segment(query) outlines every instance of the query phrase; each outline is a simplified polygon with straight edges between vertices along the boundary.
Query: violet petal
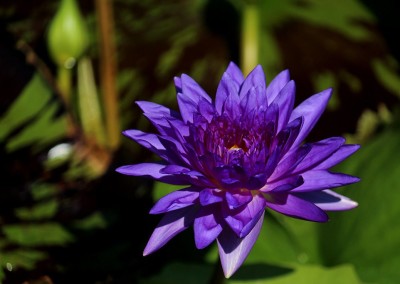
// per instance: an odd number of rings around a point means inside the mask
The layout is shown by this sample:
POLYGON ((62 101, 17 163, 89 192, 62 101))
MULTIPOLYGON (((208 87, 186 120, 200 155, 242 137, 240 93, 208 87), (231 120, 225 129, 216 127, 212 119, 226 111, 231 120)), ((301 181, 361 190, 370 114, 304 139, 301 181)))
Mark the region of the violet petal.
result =
POLYGON ((254 245, 257 239, 261 229, 263 223, 264 217, 264 212, 257 221, 257 222, 250 232, 246 236, 242 238, 238 237, 231 229, 225 228, 217 238, 220 258, 225 277, 228 278, 233 275, 236 271, 242 264, 247 257, 249 253, 254 245))
POLYGON ((189 206, 193 205, 199 195, 199 191, 195 189, 191 188, 186 188, 184 189, 178 190, 170 193, 164 196, 160 199, 155 204, 150 211, 150 214, 158 214, 167 212, 183 208, 189 206))
POLYGON ((237 65, 235 63, 231 62, 230 62, 225 72, 229 74, 232 80, 232 84, 234 84, 237 88, 238 91, 239 89, 244 80, 244 77, 241 71, 237 65))
POLYGON ((294 109, 291 115, 290 120, 291 121, 299 117, 303 116, 304 122, 300 132, 297 138, 292 147, 295 147, 302 143, 302 142, 312 129, 317 122, 320 117, 325 109, 327 105, 332 93, 332 89, 328 89, 312 96, 303 102, 298 106, 294 109))
POLYGON ((296 196, 292 194, 278 194, 270 194, 267 198, 266 206, 278 212, 291 217, 312 221, 319 222, 324 222, 328 221, 328 217, 326 213, 321 209, 312 203, 296 196))
POLYGON ((234 95, 238 96, 238 90, 236 85, 231 83, 234 82, 234 81, 230 75, 226 72, 225 72, 222 77, 217 89, 215 101, 215 108, 217 112, 221 115, 223 112, 225 108, 225 103, 228 97, 234 95))
POLYGON ((350 145, 345 145, 341 146, 338 150, 325 160, 315 167, 315 169, 328 169, 338 164, 358 150, 360 147, 360 145, 352 145, 348 144, 350 145))
POLYGON ((213 208, 213 206, 209 206, 201 208, 196 217, 194 221, 194 227, 193 225, 194 230, 195 242, 197 248, 202 249, 206 247, 214 241, 222 231, 222 227, 219 221, 216 220, 215 214, 216 208, 213 208))
POLYGON ((324 190, 322 191, 312 192, 296 193, 295 195, 303 199, 313 203, 317 206, 323 210, 330 211, 338 211, 349 210, 354 208, 358 206, 358 203, 354 201, 349 198, 330 190, 324 190))
POLYGON ((270 82, 266 89, 266 95, 268 99, 268 101, 272 102, 286 84, 289 82, 290 78, 290 74, 288 70, 285 70, 281 72, 270 82))
POLYGON ((204 99, 211 103, 212 101, 210 97, 208 95, 198 83, 189 76, 185 74, 182 74, 181 79, 182 90, 182 94, 190 99, 192 99, 197 104, 202 97, 204 99))
POLYGON ((261 65, 257 65, 248 75, 245 79, 242 85, 239 94, 240 98, 241 97, 247 94, 252 87, 260 87, 265 90, 266 86, 265 79, 265 75, 261 65))
POLYGON ((306 156, 298 165, 295 169, 293 169, 292 173, 301 173, 309 169, 313 169, 317 165, 325 160, 336 151, 345 143, 345 139, 341 137, 330 137, 332 138, 325 139, 314 143, 310 143, 311 149, 309 153, 306 156))
POLYGON ((237 235, 239 237, 243 237, 247 235, 251 230, 256 223, 259 217, 264 212, 265 208, 265 198, 260 194, 256 194, 253 198, 247 205, 241 208, 235 210, 231 210, 227 208, 223 211, 224 216, 225 220, 231 228, 237 235))
POLYGON ((274 182, 270 183, 269 183, 264 187, 260 189, 261 191, 266 193, 271 192, 279 192, 288 191, 300 186, 304 183, 303 177, 300 175, 295 175, 284 178, 282 178, 274 182))
POLYGON ((286 125, 288 122, 294 105, 295 97, 295 84, 293 80, 287 83, 282 89, 276 97, 273 102, 277 104, 279 109, 279 115, 277 131, 279 132, 281 130, 286 127, 286 125))
POLYGON ((198 208, 194 206, 190 206, 185 208, 169 212, 165 214, 153 232, 144 250, 143 255, 145 256, 150 254, 159 249, 163 246, 171 239, 179 233, 188 228, 193 222, 196 213, 198 208))
POLYGON ((340 173, 333 173, 326 170, 311 170, 301 174, 304 180, 303 184, 293 190, 293 192, 303 192, 321 190, 327 189, 334 188, 358 182, 360 179, 356 177, 340 173))
POLYGON ((209 205, 215 203, 222 202, 223 200, 223 196, 222 198, 223 192, 217 193, 215 189, 207 188, 205 188, 200 192, 199 197, 200 204, 204 206, 209 205))

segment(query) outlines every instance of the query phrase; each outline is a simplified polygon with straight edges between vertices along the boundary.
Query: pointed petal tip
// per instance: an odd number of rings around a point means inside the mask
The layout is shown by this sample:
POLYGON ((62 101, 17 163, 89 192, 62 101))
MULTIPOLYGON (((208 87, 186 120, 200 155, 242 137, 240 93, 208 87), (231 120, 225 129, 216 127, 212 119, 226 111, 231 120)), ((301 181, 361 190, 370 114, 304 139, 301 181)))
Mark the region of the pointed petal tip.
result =
POLYGON ((333 88, 330 88, 326 89, 320 92, 321 95, 324 95, 329 97, 329 98, 331 97, 333 92, 333 88))
POLYGON ((144 250, 142 256, 143 254, 143 257, 147 256, 151 254, 155 251, 158 250, 150 247, 149 248, 149 244, 147 244, 144 250))
POLYGON ((126 170, 126 166, 121 166, 117 168, 116 167, 115 171, 121 174, 125 174, 126 170))
POLYGON ((225 271, 224 269, 224 275, 226 279, 228 279, 236 272, 233 270, 229 271, 225 271))
POLYGON ((288 76, 286 77, 290 78, 290 73, 289 69, 286 69, 280 72, 282 75, 288 76))

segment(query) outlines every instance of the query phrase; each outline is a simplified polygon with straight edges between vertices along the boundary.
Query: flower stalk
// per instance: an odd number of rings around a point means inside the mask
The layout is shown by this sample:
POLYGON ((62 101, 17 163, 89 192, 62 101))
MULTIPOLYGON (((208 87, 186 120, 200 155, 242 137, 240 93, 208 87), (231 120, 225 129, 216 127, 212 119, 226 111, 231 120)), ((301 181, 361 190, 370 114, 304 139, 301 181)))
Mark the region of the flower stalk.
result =
POLYGON ((107 132, 108 147, 112 150, 116 149, 120 142, 120 132, 118 104, 118 97, 116 87, 116 52, 114 42, 114 27, 113 8, 111 0, 96 0, 96 8, 99 25, 100 47, 100 71, 102 94, 105 116, 105 121, 107 132))
POLYGON ((256 1, 249 1, 249 3, 246 3, 244 9, 242 18, 241 53, 241 62, 240 64, 244 75, 247 75, 259 62, 258 58, 259 52, 259 13, 256 1))
POLYGON ((90 61, 87 57, 85 57, 78 61, 78 98, 80 118, 86 139, 94 139, 97 145, 104 146, 106 141, 103 126, 102 119, 101 110, 96 87, 94 77, 92 65, 90 61))
POLYGON ((66 103, 66 104, 70 104, 70 100, 72 85, 72 70, 68 69, 63 66, 59 66, 57 70, 57 78, 56 76, 57 85, 63 98, 66 103))

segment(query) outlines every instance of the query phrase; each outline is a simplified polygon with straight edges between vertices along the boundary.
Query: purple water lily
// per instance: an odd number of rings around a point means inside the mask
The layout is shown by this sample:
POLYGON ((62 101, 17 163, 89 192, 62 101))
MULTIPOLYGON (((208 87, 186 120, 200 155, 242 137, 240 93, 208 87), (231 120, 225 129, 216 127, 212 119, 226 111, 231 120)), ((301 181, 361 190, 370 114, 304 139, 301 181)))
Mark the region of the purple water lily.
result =
POLYGON ((295 108, 295 83, 289 77, 289 71, 282 71, 267 87, 263 69, 259 65, 245 78, 237 66, 231 62, 218 85, 215 103, 191 77, 183 75, 175 80, 180 113, 154 103, 141 101, 137 103, 147 117, 158 130, 159 134, 145 133, 139 130, 126 130, 124 134, 162 158, 163 163, 144 163, 120 167, 116 171, 131 176, 147 176, 165 183, 188 186, 162 197, 151 210, 150 214, 165 214, 151 236, 143 255, 149 255, 163 246, 174 236, 193 225, 196 248, 201 249, 217 241, 221 263, 226 277, 230 277, 242 264, 256 241, 263 223, 265 208, 293 217, 323 223, 329 219, 325 211, 346 210, 356 207, 357 203, 330 189, 358 182, 359 178, 340 173, 334 173, 328 170, 358 150, 359 145, 346 145, 344 138, 334 137, 311 143, 301 144, 325 109, 331 94, 331 88, 312 96, 295 108))

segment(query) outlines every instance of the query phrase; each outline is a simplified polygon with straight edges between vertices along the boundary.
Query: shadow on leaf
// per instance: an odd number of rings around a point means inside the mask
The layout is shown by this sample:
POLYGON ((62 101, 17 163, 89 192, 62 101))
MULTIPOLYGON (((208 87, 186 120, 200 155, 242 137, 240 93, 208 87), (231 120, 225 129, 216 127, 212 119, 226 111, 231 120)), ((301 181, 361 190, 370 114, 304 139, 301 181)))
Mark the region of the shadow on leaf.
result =
POLYGON ((251 280, 268 278, 280 276, 295 271, 292 269, 278 266, 261 263, 256 263, 252 264, 248 264, 241 267, 232 278, 236 280, 251 280))

